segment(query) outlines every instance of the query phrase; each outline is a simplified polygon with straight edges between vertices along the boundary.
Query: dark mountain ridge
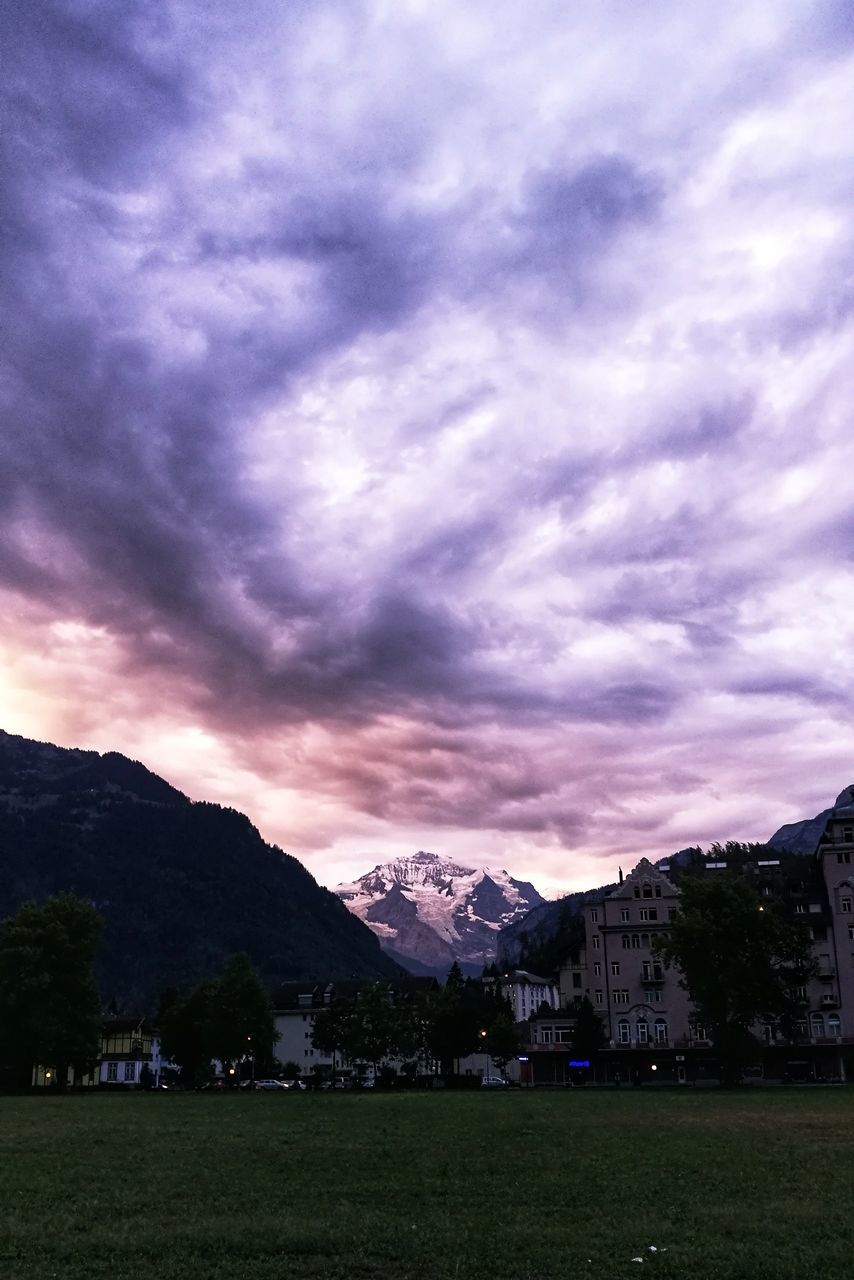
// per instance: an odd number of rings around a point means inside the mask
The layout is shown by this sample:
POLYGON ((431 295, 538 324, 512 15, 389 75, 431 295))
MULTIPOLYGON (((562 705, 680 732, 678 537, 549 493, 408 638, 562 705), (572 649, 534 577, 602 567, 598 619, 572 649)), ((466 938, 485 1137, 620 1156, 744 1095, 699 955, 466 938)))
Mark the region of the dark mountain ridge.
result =
POLYGON ((288 979, 372 977, 400 974, 399 966, 382 952, 375 936, 294 858, 265 842, 246 816, 234 810, 192 800, 140 764, 114 752, 103 754, 40 743, 0 731, 0 917, 13 913, 26 899, 40 900, 67 889, 91 901, 104 917, 105 928, 96 971, 102 996, 142 1010, 152 1010, 163 988, 185 989, 220 970, 229 955, 244 950, 270 987, 288 979))

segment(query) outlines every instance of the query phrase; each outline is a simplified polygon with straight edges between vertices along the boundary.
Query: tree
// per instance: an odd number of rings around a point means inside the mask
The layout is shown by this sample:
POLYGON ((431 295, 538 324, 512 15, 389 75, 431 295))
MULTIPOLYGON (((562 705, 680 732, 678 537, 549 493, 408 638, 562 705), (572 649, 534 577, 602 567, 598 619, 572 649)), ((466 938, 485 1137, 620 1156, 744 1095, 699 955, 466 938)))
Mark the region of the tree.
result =
POLYGON ((236 1078, 243 1062, 251 1060, 256 1068, 267 1070, 271 1063, 275 1032, 273 1009, 268 995, 244 954, 232 958, 223 974, 217 979, 201 984, 185 998, 171 999, 161 1009, 161 1037, 164 1056, 180 1064, 182 1081, 186 1084, 197 1084, 210 1074, 211 1059, 233 1064, 236 1078))
POLYGON ((164 1059, 173 1061, 179 1065, 181 1082, 186 1086, 203 1084, 211 1075, 211 1060, 214 1056, 210 1033, 211 1010, 215 983, 207 982, 200 985, 185 998, 171 999, 160 1015, 161 1047, 164 1059))
POLYGON ((596 1013, 589 997, 585 996, 574 1001, 573 1008, 575 1022, 572 1034, 572 1051, 574 1059, 593 1061, 599 1050, 605 1045, 607 1038, 602 1021, 596 1013))
POLYGON ((797 992, 817 971, 806 929, 789 924, 774 905, 761 903, 746 880, 688 876, 683 880, 680 908, 674 915, 668 933, 659 935, 655 945, 664 962, 681 970, 680 985, 690 994, 698 1021, 708 1028, 718 1055, 722 1084, 731 1085, 738 1081, 752 1041, 749 1028, 759 1020, 793 1021, 803 1006, 797 992))
POLYGON ((267 1070, 271 1064, 273 1046, 276 1038, 274 1014, 270 998, 245 953, 233 957, 220 978, 213 985, 209 1009, 208 1035, 211 1056, 223 1063, 232 1062, 235 1067, 235 1075, 239 1075, 241 1062, 250 1058, 253 1064, 267 1070))
POLYGON ((482 1043, 485 1051, 495 1062, 503 1076, 508 1062, 519 1054, 523 1043, 523 1037, 511 1015, 502 1011, 487 1029, 487 1034, 482 1043))
POLYGON ((41 904, 25 903, 14 916, 0 922, 0 1024, 5 1042, 0 1048, 0 1055, 23 1079, 36 1063, 54 1067, 57 1088, 65 1087, 69 1066, 79 1073, 92 1069, 99 1050, 101 1023, 100 1001, 93 974, 93 964, 102 926, 101 918, 91 904, 72 894, 62 894, 41 904))

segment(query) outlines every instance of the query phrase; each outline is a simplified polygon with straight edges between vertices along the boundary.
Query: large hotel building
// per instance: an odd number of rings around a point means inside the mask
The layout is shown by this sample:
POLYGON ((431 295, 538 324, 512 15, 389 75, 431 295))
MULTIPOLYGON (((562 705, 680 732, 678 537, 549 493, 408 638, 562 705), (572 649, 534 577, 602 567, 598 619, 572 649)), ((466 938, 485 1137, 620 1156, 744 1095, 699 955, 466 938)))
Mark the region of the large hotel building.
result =
MULTIPOLYGON (((628 1083, 657 1082, 684 1083, 715 1079, 719 1073, 707 1029, 698 1021, 676 969, 664 967, 652 947, 656 935, 666 931, 680 900, 679 883, 685 875, 742 875, 750 881, 760 897, 781 903, 792 920, 801 920, 810 933, 819 975, 802 990, 804 1014, 790 1039, 774 1023, 754 1026, 756 1052, 747 1077, 786 1080, 854 1080, 854 804, 832 811, 813 857, 766 851, 755 857, 739 854, 717 860, 701 858, 686 866, 641 860, 620 885, 584 907, 584 944, 568 957, 560 976, 560 1007, 566 1011, 578 997, 587 995, 604 1024, 606 1043, 595 1068, 599 1079, 628 1083)), ((531 1042, 521 1064, 522 1081, 559 1083, 584 1078, 585 1069, 573 1064, 571 1019, 544 1012, 531 1022, 531 1042)))

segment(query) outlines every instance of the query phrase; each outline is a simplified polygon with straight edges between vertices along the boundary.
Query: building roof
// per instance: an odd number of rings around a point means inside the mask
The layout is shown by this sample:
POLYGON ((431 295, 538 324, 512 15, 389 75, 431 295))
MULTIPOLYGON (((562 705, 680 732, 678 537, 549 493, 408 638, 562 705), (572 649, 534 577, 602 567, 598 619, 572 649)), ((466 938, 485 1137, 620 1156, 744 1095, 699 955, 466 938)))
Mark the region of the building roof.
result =
POLYGON ((388 980, 360 980, 354 979, 338 981, 296 980, 280 984, 273 996, 274 1009, 279 1012, 309 1008, 321 1008, 335 1000, 353 998, 361 992, 379 986, 397 995, 411 997, 419 993, 427 993, 437 990, 439 985, 437 979, 427 976, 402 975, 388 980))

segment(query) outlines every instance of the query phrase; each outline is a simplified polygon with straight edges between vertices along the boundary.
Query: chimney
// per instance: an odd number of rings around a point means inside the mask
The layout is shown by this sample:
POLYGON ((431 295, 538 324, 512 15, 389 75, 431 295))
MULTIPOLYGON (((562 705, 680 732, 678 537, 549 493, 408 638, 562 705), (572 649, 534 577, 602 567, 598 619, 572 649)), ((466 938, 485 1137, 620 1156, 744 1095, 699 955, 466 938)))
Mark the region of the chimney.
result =
POLYGON ((620 884, 623 884, 624 878, 622 867, 618 867, 619 881, 620 884))

